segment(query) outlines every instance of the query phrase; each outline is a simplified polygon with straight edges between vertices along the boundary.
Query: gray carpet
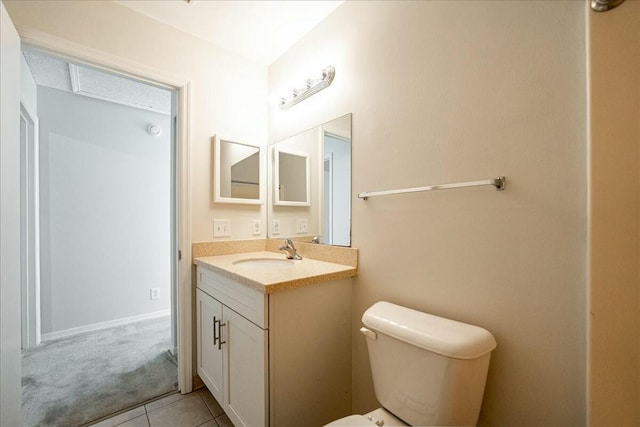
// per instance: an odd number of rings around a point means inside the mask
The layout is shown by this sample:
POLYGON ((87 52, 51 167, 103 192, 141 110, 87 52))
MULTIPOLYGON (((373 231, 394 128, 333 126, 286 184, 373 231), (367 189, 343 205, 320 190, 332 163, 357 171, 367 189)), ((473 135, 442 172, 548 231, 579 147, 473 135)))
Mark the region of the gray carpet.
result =
POLYGON ((177 367, 167 351, 170 347, 170 320, 168 316, 157 319, 149 320, 46 342, 40 346, 23 352, 22 405, 24 426, 57 426, 72 427, 81 425, 177 389, 177 367))

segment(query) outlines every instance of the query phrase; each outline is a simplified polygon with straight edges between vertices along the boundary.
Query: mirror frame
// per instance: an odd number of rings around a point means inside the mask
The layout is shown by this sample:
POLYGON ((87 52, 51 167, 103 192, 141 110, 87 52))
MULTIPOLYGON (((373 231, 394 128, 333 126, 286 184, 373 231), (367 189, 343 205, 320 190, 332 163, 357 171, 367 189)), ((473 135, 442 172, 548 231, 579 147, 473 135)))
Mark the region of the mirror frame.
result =
POLYGON ((285 149, 283 150, 273 146, 273 193, 274 206, 311 206, 310 187, 310 161, 308 153, 285 149), (280 187, 279 164, 280 153, 303 157, 305 160, 306 196, 306 201, 296 201, 280 200, 280 192, 278 191, 280 187))
POLYGON ((264 147, 252 144, 236 142, 231 140, 221 138, 217 135, 214 135, 214 167, 213 180, 214 196, 213 201, 216 203, 239 204, 264 205, 265 202, 266 186, 264 178, 264 166, 265 164, 264 147), (222 196, 221 191, 221 166, 220 162, 221 158, 221 145, 223 142, 256 148, 258 149, 259 157, 259 168, 258 172, 259 180, 259 198, 253 199, 226 197, 222 196))

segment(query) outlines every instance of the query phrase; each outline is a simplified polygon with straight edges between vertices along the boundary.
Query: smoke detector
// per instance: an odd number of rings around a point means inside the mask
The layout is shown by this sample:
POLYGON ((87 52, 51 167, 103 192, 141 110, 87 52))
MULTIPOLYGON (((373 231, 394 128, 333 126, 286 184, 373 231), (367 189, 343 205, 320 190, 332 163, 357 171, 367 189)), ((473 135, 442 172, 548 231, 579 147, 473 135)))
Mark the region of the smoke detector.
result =
POLYGON ((153 124, 149 124, 147 128, 147 132, 151 135, 155 137, 157 137, 161 135, 162 131, 161 127, 159 125, 153 124))

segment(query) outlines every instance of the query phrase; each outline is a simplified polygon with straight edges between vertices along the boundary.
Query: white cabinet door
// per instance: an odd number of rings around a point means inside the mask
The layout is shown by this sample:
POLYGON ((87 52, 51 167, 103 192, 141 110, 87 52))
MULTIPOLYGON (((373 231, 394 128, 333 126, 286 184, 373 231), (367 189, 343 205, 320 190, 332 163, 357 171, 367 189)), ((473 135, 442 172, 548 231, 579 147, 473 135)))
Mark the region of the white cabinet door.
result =
POLYGON ((223 402, 223 383, 224 379, 223 374, 223 352, 218 347, 217 337, 220 331, 218 325, 222 320, 223 315, 222 304, 197 288, 197 373, 218 402, 223 402), (214 342, 214 333, 216 338, 216 342, 214 342))
POLYGON ((226 388, 224 410, 236 427, 244 426, 251 427, 265 426, 268 420, 267 407, 267 354, 268 332, 252 323, 224 305, 224 320, 226 324, 224 340, 227 341, 224 345, 225 368, 224 372, 226 388))

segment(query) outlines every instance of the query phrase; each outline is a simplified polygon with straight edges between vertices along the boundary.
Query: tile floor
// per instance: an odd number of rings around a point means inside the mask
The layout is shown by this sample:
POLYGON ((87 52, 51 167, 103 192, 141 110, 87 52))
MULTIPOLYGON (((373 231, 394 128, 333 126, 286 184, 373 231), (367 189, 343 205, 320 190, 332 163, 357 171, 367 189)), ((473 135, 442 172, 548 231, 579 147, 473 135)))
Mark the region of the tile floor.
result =
POLYGON ((173 394, 105 420, 93 425, 92 427, 165 427, 234 427, 231 422, 208 389, 204 388, 186 395, 178 394, 173 394))

